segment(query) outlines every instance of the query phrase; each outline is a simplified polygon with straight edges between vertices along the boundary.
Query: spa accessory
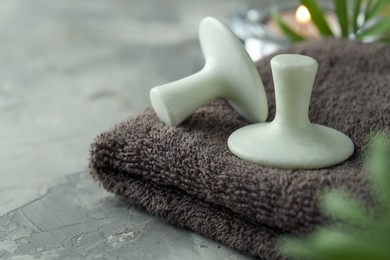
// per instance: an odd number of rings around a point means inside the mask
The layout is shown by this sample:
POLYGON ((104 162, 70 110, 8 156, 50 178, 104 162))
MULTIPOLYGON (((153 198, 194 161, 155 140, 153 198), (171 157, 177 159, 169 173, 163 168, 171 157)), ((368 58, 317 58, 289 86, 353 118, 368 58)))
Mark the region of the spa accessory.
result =
POLYGON ((168 125, 173 126, 179 125, 183 121, 200 106, 213 99, 219 97, 225 97, 229 102, 243 117, 252 122, 262 122, 266 120, 268 113, 268 105, 262 81, 258 73, 254 64, 241 43, 225 24, 214 18, 210 17, 206 17, 201 21, 199 29, 199 39, 206 62, 204 68, 195 74, 180 80, 164 85, 153 88, 150 92, 150 97, 153 109, 162 122, 168 125))
MULTIPOLYGON (((278 253, 276 244, 280 236, 302 234, 329 220, 329 216, 324 216, 318 206, 318 194, 330 188, 341 188, 360 198, 372 198, 366 173, 362 168, 366 137, 374 127, 390 132, 390 113, 389 68, 390 46, 383 44, 372 44, 342 40, 326 40, 295 45, 280 52, 305 54, 314 58, 321 64, 310 107, 312 122, 328 122, 334 128, 347 133, 354 139, 355 153, 347 162, 321 170, 290 170, 266 167, 244 161, 230 153, 226 145, 226 140, 233 131, 248 124, 224 100, 218 99, 203 106, 184 122, 182 127, 164 127, 151 108, 121 122, 95 139, 91 149, 90 171, 93 177, 107 190, 125 199, 132 205, 137 205, 172 224, 194 231, 261 259, 282 259, 278 253)), ((269 56, 257 63, 268 96, 274 95, 269 56)), ((268 100, 272 109, 276 106, 273 98, 268 100)), ((274 117, 274 108, 269 115, 274 117)), ((220 256, 226 256, 222 250, 220 256)))
POLYGON ((276 109, 275 119, 269 123, 253 124, 236 130, 228 139, 228 148, 236 155, 245 160, 268 166, 296 169, 310 169, 321 168, 337 164, 347 159, 353 153, 354 147, 352 141, 344 134, 331 128, 311 123, 308 116, 309 104, 314 81, 319 63, 307 56, 292 54, 285 54, 274 57, 271 61, 271 65, 275 87, 276 109))

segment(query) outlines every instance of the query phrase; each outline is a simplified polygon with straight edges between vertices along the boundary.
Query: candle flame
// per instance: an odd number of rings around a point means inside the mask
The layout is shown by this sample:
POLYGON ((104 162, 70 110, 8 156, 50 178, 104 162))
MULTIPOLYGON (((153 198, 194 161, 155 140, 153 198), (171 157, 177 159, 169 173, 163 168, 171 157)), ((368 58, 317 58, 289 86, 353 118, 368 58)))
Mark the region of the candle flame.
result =
POLYGON ((301 5, 297 8, 297 10, 295 15, 295 19, 296 19, 298 23, 303 24, 307 24, 311 21, 311 17, 310 13, 306 7, 307 6, 301 5))

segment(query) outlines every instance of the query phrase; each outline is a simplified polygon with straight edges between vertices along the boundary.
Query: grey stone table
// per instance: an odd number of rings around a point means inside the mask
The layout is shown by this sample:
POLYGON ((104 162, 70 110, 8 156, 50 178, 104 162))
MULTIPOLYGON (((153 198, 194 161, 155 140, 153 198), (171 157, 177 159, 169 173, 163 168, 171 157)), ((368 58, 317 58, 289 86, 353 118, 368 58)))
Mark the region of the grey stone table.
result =
POLYGON ((92 181, 87 171, 89 145, 95 136, 122 119, 149 106, 148 93, 151 87, 174 80, 193 73, 202 67, 203 61, 197 39, 197 26, 202 17, 212 15, 226 20, 231 12, 240 4, 240 0, 163 0, 2 0, 0 4, 0 259, 226 259, 248 259, 239 253, 199 235, 170 225, 108 193, 92 181))

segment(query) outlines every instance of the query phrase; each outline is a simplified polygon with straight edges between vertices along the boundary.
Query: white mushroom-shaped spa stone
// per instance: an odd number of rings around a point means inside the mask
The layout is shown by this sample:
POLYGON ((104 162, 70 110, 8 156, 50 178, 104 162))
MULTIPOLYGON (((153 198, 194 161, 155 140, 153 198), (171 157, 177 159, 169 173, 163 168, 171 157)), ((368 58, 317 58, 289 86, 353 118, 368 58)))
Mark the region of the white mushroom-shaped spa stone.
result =
POLYGON ((309 169, 322 168, 340 163, 348 158, 353 152, 354 146, 351 140, 344 134, 334 129, 324 126, 311 123, 308 116, 309 107, 312 89, 318 67, 318 63, 310 57, 291 54, 285 54, 274 57, 271 61, 271 66, 275 88, 276 110, 275 119, 269 123, 253 124, 236 130, 228 139, 228 147, 237 156, 248 161, 267 166, 295 169, 309 169))
POLYGON ((238 39, 225 24, 215 18, 207 17, 201 21, 199 29, 199 37, 201 46, 205 60, 205 65, 202 70, 193 75, 180 80, 151 89, 150 94, 151 103, 154 110, 158 117, 166 124, 172 126, 178 125, 190 115, 198 108, 207 102, 218 97, 226 98, 232 107, 245 118, 252 122, 262 122, 266 120, 268 113, 268 105, 263 84, 255 65, 238 39))

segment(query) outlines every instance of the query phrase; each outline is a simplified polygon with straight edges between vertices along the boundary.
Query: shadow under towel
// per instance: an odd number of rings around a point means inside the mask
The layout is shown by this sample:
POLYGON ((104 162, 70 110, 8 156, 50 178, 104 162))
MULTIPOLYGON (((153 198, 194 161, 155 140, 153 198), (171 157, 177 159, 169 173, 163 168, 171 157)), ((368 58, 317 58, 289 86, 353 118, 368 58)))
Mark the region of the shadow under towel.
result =
MULTIPOLYGON (((157 117, 151 108, 121 122, 108 131, 98 135, 91 148, 90 172, 106 189, 174 224, 192 230, 254 256, 265 259, 282 259, 275 247, 276 240, 283 234, 300 234, 308 232, 326 220, 317 207, 317 195, 327 189, 335 187, 346 190, 365 200, 370 198, 369 186, 362 169, 364 148, 368 134, 375 129, 389 129, 390 119, 390 45, 366 44, 345 40, 327 40, 296 45, 276 53, 297 53, 311 56, 319 62, 319 69, 313 91, 310 112, 311 121, 337 129, 350 136, 355 145, 355 152, 350 159, 340 165, 318 170, 287 170, 265 167, 241 160, 228 151, 227 140, 232 132, 249 123, 233 110, 224 100, 218 99, 203 106, 178 127, 166 127, 157 117)), ((269 56, 258 62, 257 66, 265 85, 270 107, 269 122, 274 117, 275 111, 273 87, 269 56)))

